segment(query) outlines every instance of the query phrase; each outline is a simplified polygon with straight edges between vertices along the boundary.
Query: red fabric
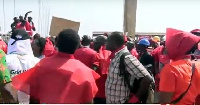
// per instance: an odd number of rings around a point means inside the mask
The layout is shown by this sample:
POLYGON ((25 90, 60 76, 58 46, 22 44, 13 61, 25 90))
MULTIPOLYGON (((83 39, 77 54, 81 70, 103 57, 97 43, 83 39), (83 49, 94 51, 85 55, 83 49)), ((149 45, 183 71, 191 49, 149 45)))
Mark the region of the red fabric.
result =
POLYGON ((97 54, 95 58, 94 65, 95 65, 99 68, 95 71, 101 76, 98 80, 97 78, 96 83, 99 90, 98 91, 96 95, 97 98, 105 98, 105 84, 107 77, 109 67, 110 61, 109 57, 111 53, 110 51, 104 50, 103 46, 102 46, 97 54))
POLYGON ((97 86, 96 85, 95 80, 99 78, 99 75, 79 61, 75 59, 73 59, 73 55, 66 54, 58 52, 55 56, 49 57, 43 59, 33 68, 25 72, 14 77, 12 82, 14 87, 18 90, 20 90, 31 95, 33 97, 41 101, 40 102, 40 103, 53 104, 57 103, 58 104, 75 104, 88 103, 92 101, 92 100, 95 96, 98 90, 97 86))
POLYGON ((159 57, 162 53, 164 46, 160 46, 158 47, 151 52, 153 53, 151 53, 154 58, 155 61, 158 62, 159 62, 159 57))
POLYGON ((183 55, 187 55, 186 54, 194 45, 200 41, 200 37, 199 37, 187 32, 185 32, 178 30, 170 28, 167 28, 166 33, 166 47, 168 52, 169 58, 173 60, 177 60, 183 57, 185 56, 183 55))
POLYGON ((21 23, 18 23, 16 27, 16 29, 25 29, 31 37, 33 35, 32 28, 29 22, 26 21, 25 25, 26 26, 22 27, 21 23))
POLYGON ((96 54, 96 52, 90 48, 87 48, 84 47, 80 48, 76 50, 74 55, 76 59, 81 61, 83 63, 90 68, 93 68, 93 64, 96 54))
POLYGON ((131 54, 137 58, 137 60, 139 56, 136 50, 137 49, 132 49, 131 52, 131 54))
POLYGON ((7 55, 7 44, 2 40, 0 40, 0 49, 3 50, 7 55))
POLYGON ((129 98, 128 103, 138 103, 139 101, 138 97, 134 95, 132 95, 130 99, 129 98))
POLYGON ((168 54, 163 54, 164 48, 165 50, 164 46, 159 46, 159 47, 153 50, 152 55, 153 56, 155 61, 157 62, 161 62, 161 63, 165 64, 169 63, 170 60, 168 56, 166 55, 168 54))
POLYGON ((46 38, 46 43, 43 51, 43 55, 45 55, 45 57, 49 57, 53 55, 55 50, 54 46, 50 39, 48 38, 46 38))

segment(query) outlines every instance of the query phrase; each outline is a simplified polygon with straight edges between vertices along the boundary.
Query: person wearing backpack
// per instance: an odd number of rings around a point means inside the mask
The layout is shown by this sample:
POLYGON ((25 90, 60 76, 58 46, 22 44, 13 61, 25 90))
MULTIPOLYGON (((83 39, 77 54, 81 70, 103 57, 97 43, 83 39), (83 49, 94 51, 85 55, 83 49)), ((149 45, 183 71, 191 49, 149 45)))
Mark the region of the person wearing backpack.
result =
POLYGON ((200 62, 194 61, 191 60, 191 54, 197 49, 197 45, 200 41, 200 38, 188 32, 185 32, 180 30, 169 28, 167 28, 166 33, 166 48, 168 53, 167 53, 169 57, 172 61, 168 64, 165 65, 160 74, 160 82, 159 86, 160 94, 160 103, 165 104, 170 104, 168 103, 179 105, 194 105, 196 97, 200 94, 200 86, 199 82, 200 78, 200 62))
POLYGON ((147 95, 150 86, 153 80, 153 79, 149 73, 145 68, 138 60, 137 58, 130 54, 130 53, 125 45, 125 43, 124 36, 119 32, 113 32, 108 37, 106 44, 106 49, 111 51, 112 52, 110 57, 111 61, 105 87, 106 87, 106 102, 109 104, 115 104, 134 103, 146 103, 146 100, 143 100, 143 97, 147 98, 148 94, 147 95), (129 87, 138 87, 135 91, 135 93, 133 93, 134 89, 129 87), (137 86, 132 82, 136 81, 134 80, 139 81, 137 85, 137 86), (122 62, 123 60, 123 63, 119 63, 122 62))

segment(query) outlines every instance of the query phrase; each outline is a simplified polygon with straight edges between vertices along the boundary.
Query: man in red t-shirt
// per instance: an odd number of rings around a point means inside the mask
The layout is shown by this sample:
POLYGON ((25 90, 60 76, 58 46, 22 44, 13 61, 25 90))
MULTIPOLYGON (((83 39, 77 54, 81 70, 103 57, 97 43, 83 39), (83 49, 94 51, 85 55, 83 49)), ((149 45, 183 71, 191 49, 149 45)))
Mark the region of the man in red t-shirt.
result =
POLYGON ((91 41, 89 37, 90 36, 84 35, 81 42, 82 46, 81 48, 77 49, 74 55, 75 58, 83 63, 90 68, 93 69, 93 65, 94 59, 96 55, 96 53, 93 49, 89 48, 90 43, 91 41))

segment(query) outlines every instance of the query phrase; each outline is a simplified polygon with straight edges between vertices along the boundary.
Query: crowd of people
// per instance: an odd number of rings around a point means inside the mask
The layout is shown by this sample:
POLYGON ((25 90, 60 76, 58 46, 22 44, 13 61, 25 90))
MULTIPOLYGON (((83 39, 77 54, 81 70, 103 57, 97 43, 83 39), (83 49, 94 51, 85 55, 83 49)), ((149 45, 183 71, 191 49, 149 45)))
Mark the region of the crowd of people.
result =
POLYGON ((200 105, 200 62, 197 61, 200 57, 200 30, 196 29, 188 32, 171 28, 166 28, 166 35, 162 38, 156 36, 150 39, 144 38, 136 41, 120 32, 113 32, 109 34, 100 35, 93 39, 89 35, 84 35, 81 39, 77 32, 71 29, 65 29, 58 34, 57 37, 42 38, 39 33, 32 36, 35 29, 34 24, 31 17, 26 18, 31 11, 26 13, 25 17, 20 16, 19 19, 15 16, 14 21, 11 25, 12 30, 12 34, 7 44, 1 40, 0 41, 0 93, 0 103, 41 104, 57 103, 62 104, 66 103, 77 104, 88 104, 92 103, 97 104, 134 104, 159 103, 166 104, 189 105, 200 105))

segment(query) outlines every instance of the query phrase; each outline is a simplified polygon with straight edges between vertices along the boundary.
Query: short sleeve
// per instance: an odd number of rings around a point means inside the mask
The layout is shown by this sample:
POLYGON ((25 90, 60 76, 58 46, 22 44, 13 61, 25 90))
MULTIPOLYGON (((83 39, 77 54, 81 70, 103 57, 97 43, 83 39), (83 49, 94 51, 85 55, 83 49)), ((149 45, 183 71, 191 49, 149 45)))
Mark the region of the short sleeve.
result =
POLYGON ((125 60, 126 70, 132 75, 133 75, 138 79, 147 75, 150 75, 143 65, 139 62, 137 58, 131 55, 128 55, 126 56, 124 62, 125 60))
POLYGON ((176 87, 175 88, 176 80, 176 75, 173 71, 174 67, 173 69, 168 63, 167 66, 166 64, 162 70, 161 69, 160 79, 159 90, 165 92, 174 92, 176 87))

